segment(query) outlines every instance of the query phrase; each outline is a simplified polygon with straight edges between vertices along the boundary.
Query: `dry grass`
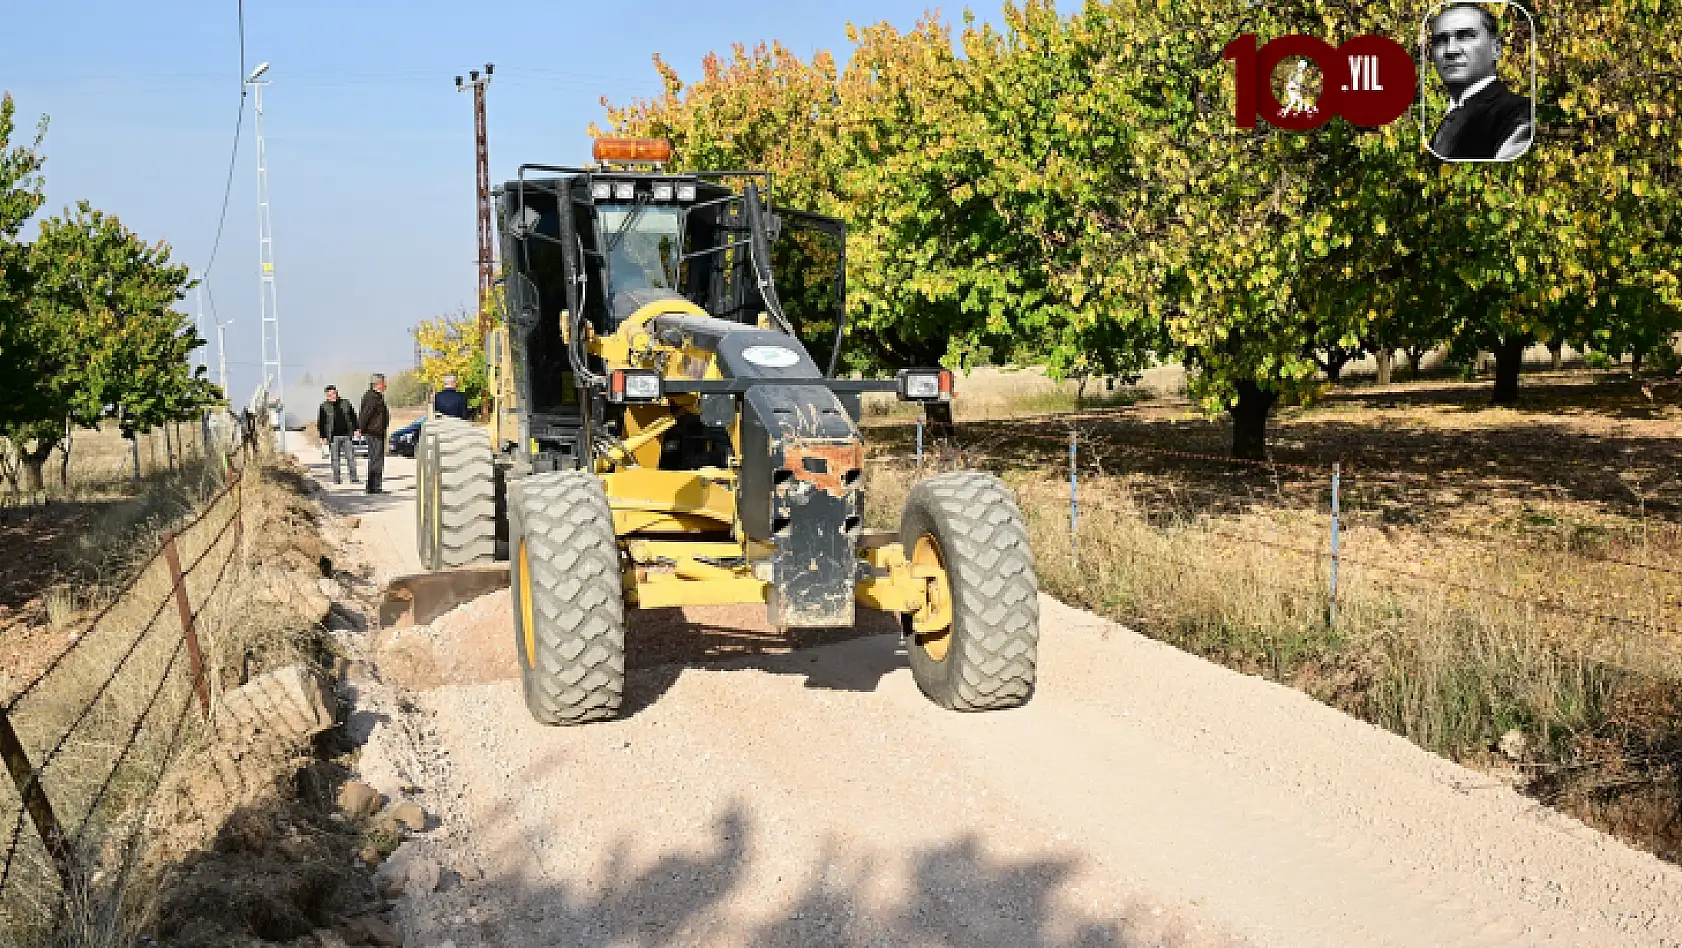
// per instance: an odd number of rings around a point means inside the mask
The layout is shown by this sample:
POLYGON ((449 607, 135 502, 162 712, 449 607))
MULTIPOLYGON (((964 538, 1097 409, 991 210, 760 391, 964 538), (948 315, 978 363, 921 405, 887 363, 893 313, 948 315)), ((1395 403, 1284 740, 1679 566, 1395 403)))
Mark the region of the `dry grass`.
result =
MULTIPOLYGON (((10 717, 75 851, 80 872, 76 891, 62 894, 55 872, 9 781, 0 781, 0 850, 3 855, 16 827, 17 851, 0 912, 0 944, 127 945, 153 891, 145 857, 147 805, 171 764, 192 759, 205 738, 168 566, 162 557, 151 559, 164 531, 182 522, 184 512, 201 504, 221 475, 204 463, 188 463, 170 475, 151 478, 149 491, 94 516, 81 537, 93 582, 55 587, 47 598, 48 633, 30 640, 36 647, 13 667, 3 694, 11 697, 68 646, 70 650, 11 708, 10 717), (63 896, 67 924, 49 933, 63 896), (118 598, 112 596, 131 576, 134 586, 118 598)), ((251 569, 265 546, 284 536, 296 498, 268 472, 252 465, 237 495, 224 495, 199 522, 177 534, 177 544, 212 691, 236 685, 247 657, 255 653, 279 665, 312 648, 296 614, 254 594, 251 569), (244 537, 234 523, 240 511, 244 537)))
POLYGON ((174 465, 148 471, 137 483, 127 467, 107 468, 112 458, 94 448, 101 443, 112 451, 126 450, 127 443, 111 432, 82 432, 67 490, 60 487, 55 470, 47 497, 30 498, 9 494, 0 506, 0 545, 10 554, 0 559, 0 694, 29 675, 46 656, 56 653, 81 619, 125 583, 157 545, 156 539, 166 527, 180 522, 220 488, 225 479, 227 460, 213 444, 210 458, 200 454, 197 442, 188 438, 188 455, 177 454, 174 465))
POLYGON ((147 482, 179 471, 185 464, 206 454, 202 427, 195 422, 171 426, 167 435, 162 428, 138 436, 137 443, 124 440, 114 424, 91 430, 78 430, 72 433, 68 466, 64 462, 64 452, 55 452, 44 467, 45 491, 37 496, 14 491, 9 484, 0 484, 0 503, 9 504, 95 500, 144 495, 148 490, 147 482), (138 448, 139 465, 138 479, 134 466, 135 448, 138 448))
MULTIPOLYGON (((1070 538, 1065 425, 966 426, 965 443, 986 446, 963 460, 998 472, 1019 493, 1047 593, 1229 666, 1289 684, 1439 753, 1505 774, 1518 786, 1670 859, 1681 859, 1682 724, 1682 526, 1670 518, 1676 491, 1649 462, 1674 441, 1648 441, 1643 421, 1561 411, 1544 426, 1521 413, 1469 411, 1451 401, 1439 411, 1340 404, 1298 414, 1281 427, 1281 442, 1331 431, 1353 442, 1363 429, 1374 452, 1393 451, 1386 434, 1433 425, 1458 444, 1441 471, 1420 470, 1419 477, 1346 480, 1336 621, 1329 621, 1329 478, 1307 471, 1246 469, 1189 459, 1129 453, 1130 448, 1218 450, 1219 425, 1184 421, 1151 403, 1156 419, 1101 415, 1084 417, 1078 547, 1070 538), (1580 441, 1556 436, 1570 424, 1587 429, 1580 441)), ((884 459, 869 472, 869 518, 874 526, 892 527, 916 472, 884 459)), ((879 430, 878 447, 902 433, 879 430)), ((960 463, 946 454, 931 469, 960 463)))

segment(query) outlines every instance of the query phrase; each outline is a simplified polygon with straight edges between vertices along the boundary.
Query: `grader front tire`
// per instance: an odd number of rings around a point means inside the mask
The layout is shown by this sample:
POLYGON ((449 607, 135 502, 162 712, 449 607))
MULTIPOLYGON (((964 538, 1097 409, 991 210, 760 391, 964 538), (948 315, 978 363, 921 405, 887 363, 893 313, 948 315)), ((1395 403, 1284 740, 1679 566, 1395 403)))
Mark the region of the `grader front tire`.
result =
POLYGON ((940 707, 965 712, 1017 707, 1029 699, 1035 687, 1038 631, 1038 586, 1026 526, 1009 489, 995 477, 974 472, 937 475, 916 485, 908 496, 901 523, 901 541, 913 565, 932 584, 928 607, 905 620, 912 639, 908 644, 909 664, 919 688, 940 707))
POLYGON ((611 512, 601 481, 591 473, 572 471, 530 476, 509 484, 511 590, 517 650, 528 709, 540 723, 570 725, 610 719, 618 715, 624 694, 625 620, 619 549, 611 512))

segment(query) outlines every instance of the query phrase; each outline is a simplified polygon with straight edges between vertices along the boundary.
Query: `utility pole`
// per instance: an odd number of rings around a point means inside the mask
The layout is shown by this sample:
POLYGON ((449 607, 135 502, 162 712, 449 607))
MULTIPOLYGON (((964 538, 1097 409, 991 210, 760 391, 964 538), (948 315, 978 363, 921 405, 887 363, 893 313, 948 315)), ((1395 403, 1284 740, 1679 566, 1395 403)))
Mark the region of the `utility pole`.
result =
POLYGON ((470 70, 467 83, 459 75, 454 78, 458 91, 471 90, 473 94, 476 146, 477 214, 478 222, 478 329, 482 340, 490 328, 489 301, 495 276, 495 256, 492 235, 485 91, 491 80, 494 64, 486 63, 482 77, 478 70, 470 70))
POLYGON ((219 379, 224 395, 228 400, 230 412, 233 404, 228 392, 227 366, 225 346, 225 328, 234 321, 230 320, 225 322, 217 321, 217 336, 219 367, 219 379))
POLYGON ((264 378, 272 381, 273 388, 269 390, 270 403, 276 405, 274 425, 277 435, 277 448, 282 453, 286 452, 285 396, 280 348, 272 240, 266 148, 263 127, 262 89, 269 83, 258 79, 269 69, 269 63, 264 62, 253 71, 245 82, 254 88, 259 217, 261 334, 264 378))

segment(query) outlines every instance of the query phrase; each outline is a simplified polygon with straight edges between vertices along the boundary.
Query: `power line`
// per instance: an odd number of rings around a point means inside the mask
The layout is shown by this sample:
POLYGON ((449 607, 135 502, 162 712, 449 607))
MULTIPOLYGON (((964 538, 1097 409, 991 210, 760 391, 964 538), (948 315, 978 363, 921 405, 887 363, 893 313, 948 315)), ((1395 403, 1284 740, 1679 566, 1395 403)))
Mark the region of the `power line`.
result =
MULTIPOLYGON (((247 89, 245 84, 246 68, 243 5, 243 0, 238 0, 238 34, 241 84, 239 104, 220 213, 212 250, 207 264, 203 271, 203 282, 208 283, 209 276, 216 260, 225 225, 240 140, 247 89)), ((212 295, 213 319, 215 314, 214 300, 212 295)))

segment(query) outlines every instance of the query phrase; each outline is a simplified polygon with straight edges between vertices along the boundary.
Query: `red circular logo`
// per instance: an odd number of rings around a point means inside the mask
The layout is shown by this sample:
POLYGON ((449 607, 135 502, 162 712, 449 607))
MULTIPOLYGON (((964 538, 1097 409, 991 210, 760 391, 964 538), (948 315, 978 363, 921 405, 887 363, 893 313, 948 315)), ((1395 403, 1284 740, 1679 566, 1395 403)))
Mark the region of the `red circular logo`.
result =
POLYGON ((1417 76, 1415 61, 1399 44, 1389 38, 1375 35, 1362 35, 1344 42, 1337 50, 1337 59, 1342 66, 1342 73, 1326 72, 1326 89, 1338 89, 1337 112, 1345 120, 1362 127, 1380 127, 1395 120, 1407 112, 1414 98, 1417 76))
POLYGON ((1325 40, 1301 34, 1279 37, 1256 49, 1256 36, 1246 33, 1227 45, 1223 56, 1235 62, 1235 119, 1240 127, 1252 129, 1258 116, 1277 128, 1302 131, 1317 128, 1337 115, 1360 127, 1380 127, 1403 116, 1412 102, 1417 75, 1413 59, 1401 45, 1385 36, 1360 35, 1335 48, 1325 40), (1321 93, 1311 102, 1306 95, 1305 65, 1301 63, 1286 87, 1287 102, 1280 102, 1272 86, 1273 73, 1281 62, 1293 58, 1314 63, 1321 76, 1321 93))

